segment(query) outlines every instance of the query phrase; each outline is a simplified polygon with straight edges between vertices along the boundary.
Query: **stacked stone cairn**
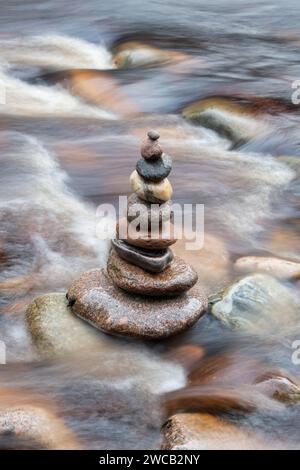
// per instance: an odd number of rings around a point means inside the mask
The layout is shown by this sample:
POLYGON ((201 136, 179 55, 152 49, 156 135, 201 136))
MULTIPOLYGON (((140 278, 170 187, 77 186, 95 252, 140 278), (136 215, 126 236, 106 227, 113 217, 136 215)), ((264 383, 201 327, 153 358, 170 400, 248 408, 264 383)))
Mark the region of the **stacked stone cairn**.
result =
POLYGON ((161 339, 180 333, 196 322, 206 310, 207 301, 196 285, 198 276, 192 267, 173 254, 170 246, 176 242, 171 198, 172 194, 172 186, 167 178, 172 168, 172 160, 168 155, 164 154, 158 140, 160 136, 156 131, 149 131, 146 140, 142 143, 141 152, 142 158, 136 163, 136 170, 130 175, 130 183, 134 193, 129 196, 127 206, 127 216, 118 221, 116 229, 116 238, 110 242, 112 246, 106 269, 96 269, 85 273, 72 284, 67 294, 69 305, 74 313, 94 326, 110 334, 130 336, 148 339, 161 339))

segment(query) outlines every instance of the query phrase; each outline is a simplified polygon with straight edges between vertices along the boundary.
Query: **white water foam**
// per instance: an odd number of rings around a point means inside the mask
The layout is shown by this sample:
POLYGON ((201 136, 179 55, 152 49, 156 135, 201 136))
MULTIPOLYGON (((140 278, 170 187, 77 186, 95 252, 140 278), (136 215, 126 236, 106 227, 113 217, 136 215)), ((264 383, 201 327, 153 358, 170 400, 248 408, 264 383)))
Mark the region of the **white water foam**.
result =
POLYGON ((16 78, 10 76, 6 73, 0 70, 0 85, 4 92, 5 102, 0 105, 0 114, 13 116, 48 117, 78 117, 94 119, 115 119, 115 115, 95 106, 89 105, 80 100, 80 98, 70 95, 68 91, 58 86, 51 87, 39 85, 33 85, 16 78))
MULTIPOLYGON (((11 254, 18 257, 18 262, 10 268, 4 276, 28 275, 36 289, 63 289, 67 287, 71 280, 86 269, 104 266, 108 252, 108 241, 97 238, 96 231, 96 211, 76 198, 66 187, 67 176, 60 168, 53 155, 49 153, 37 139, 15 132, 8 132, 1 135, 0 144, 0 158, 2 171, 0 189, 0 215, 2 229, 8 244, 15 253, 11 254)), ((101 228, 97 220, 97 230, 101 228)))
POLYGON ((114 67, 111 54, 104 46, 91 43, 82 39, 61 35, 47 35, 43 36, 21 37, 10 39, 0 39, 0 60, 2 64, 9 67, 19 65, 26 65, 40 67, 49 70, 62 70, 70 68, 113 69, 114 67))

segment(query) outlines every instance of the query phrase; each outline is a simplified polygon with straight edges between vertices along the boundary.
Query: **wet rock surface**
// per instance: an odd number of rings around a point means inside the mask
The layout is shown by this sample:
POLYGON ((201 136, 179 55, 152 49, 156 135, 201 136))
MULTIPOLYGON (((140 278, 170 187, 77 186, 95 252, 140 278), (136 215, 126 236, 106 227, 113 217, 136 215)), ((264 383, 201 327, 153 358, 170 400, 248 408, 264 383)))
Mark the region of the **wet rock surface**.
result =
POLYGON ((0 407, 0 449, 5 450, 19 450, 23 449, 40 450, 63 450, 80 449, 81 446, 72 433, 57 416, 51 412, 38 406, 28 405, 22 405, 18 406, 4 407, 0 407))
POLYGON ((164 249, 172 245, 177 241, 175 237, 175 230, 173 224, 169 223, 163 224, 157 228, 150 231, 138 231, 133 229, 133 237, 131 233, 131 228, 128 224, 126 219, 124 218, 120 219, 116 226, 116 232, 117 238, 125 241, 129 244, 135 246, 144 248, 150 250, 157 250, 164 249))
POLYGON ((258 273, 241 278, 227 288, 209 298, 210 308, 212 314, 224 324, 232 328, 241 328, 249 332, 262 334, 266 332, 281 333, 283 332, 282 318, 285 317, 287 325, 291 321, 296 321, 298 317, 299 303, 299 296, 290 288, 276 279, 266 274, 262 274, 258 273))
POLYGON ((26 316, 27 328, 30 334, 32 340, 40 355, 47 358, 55 356, 63 356, 67 354, 77 354, 83 351, 101 350, 106 347, 108 342, 105 337, 81 320, 74 317, 68 306, 68 301, 64 293, 50 293, 36 298, 27 308, 26 316))
POLYGON ((286 279, 291 279, 300 278, 300 263, 278 258, 272 257, 244 256, 246 257, 238 258, 233 267, 238 271, 243 272, 264 272, 276 277, 286 279))
POLYGON ((257 436, 254 432, 235 424, 230 423, 218 417, 204 413, 181 413, 173 416, 167 421, 163 428, 163 437, 162 450, 244 450, 265 449, 278 448, 269 443, 264 439, 257 436))
POLYGON ((112 252, 109 257, 107 265, 107 272, 114 284, 126 291, 135 294, 151 296, 164 296, 177 295, 182 293, 194 286, 197 281, 197 275, 195 271, 181 259, 177 257, 160 273, 148 273, 142 269, 127 262, 119 257, 116 253, 112 252))
POLYGON ((72 312, 90 323, 94 326, 110 334, 123 335, 146 339, 162 339, 180 333, 193 324, 205 313, 207 304, 205 297, 195 286, 188 293, 172 298, 151 299, 135 295, 131 295, 114 286, 110 279, 104 270, 93 270, 83 274, 79 279, 72 284, 68 292, 68 297, 72 305, 72 312))
POLYGON ((146 271, 155 273, 163 271, 171 262, 174 256, 172 251, 170 249, 156 250, 158 251, 151 250, 151 251, 141 248, 134 247, 121 240, 114 239, 112 242, 112 246, 118 255, 123 259, 128 262, 140 267, 146 271))

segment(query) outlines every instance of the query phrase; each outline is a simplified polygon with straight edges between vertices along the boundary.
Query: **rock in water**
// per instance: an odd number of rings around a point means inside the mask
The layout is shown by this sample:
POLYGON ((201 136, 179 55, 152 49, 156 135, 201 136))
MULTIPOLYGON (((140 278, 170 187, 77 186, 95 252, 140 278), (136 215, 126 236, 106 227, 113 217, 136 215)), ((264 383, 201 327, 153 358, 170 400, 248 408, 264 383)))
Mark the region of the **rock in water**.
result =
POLYGON ((130 184, 133 190, 140 198, 152 203, 162 203, 167 201, 171 199, 173 191, 172 187, 168 179, 166 178, 161 181, 157 183, 153 182, 148 182, 143 180, 136 170, 134 170, 130 177, 130 184))
POLYGON ((139 41, 127 41, 113 47, 113 60, 118 68, 131 68, 141 66, 156 66, 164 64, 180 62, 188 57, 183 54, 175 51, 161 49, 152 45, 138 42, 139 41))
POLYGON ((143 158, 138 161, 136 166, 136 170, 141 177, 146 181, 159 182, 168 176, 172 169, 172 159, 168 155, 164 155, 154 161, 150 163, 143 158))
POLYGON ((135 295, 131 295, 114 286, 110 279, 103 269, 96 269, 85 273, 72 284, 68 292, 68 297, 74 313, 94 326, 110 334, 122 335, 146 339, 163 339, 178 334, 194 324, 206 312, 207 302, 202 293, 195 287, 188 292, 174 298, 167 299, 147 298, 135 295))
POLYGON ((81 446, 72 433, 56 415, 40 407, 36 406, 20 404, 19 406, 15 405, 8 407, 0 407, 0 449, 5 450, 63 450, 80 449, 81 446))
POLYGON ((129 245, 123 241, 114 239, 116 240, 112 240, 112 245, 117 254, 123 259, 136 266, 140 267, 146 271, 155 273, 163 271, 171 262, 173 259, 173 252, 169 249, 159 250, 155 251, 151 250, 151 251, 145 249, 139 248, 129 245))
POLYGON ((187 265, 184 261, 177 257, 175 257, 171 264, 161 273, 148 273, 139 267, 135 266, 120 258, 117 254, 112 252, 109 257, 107 265, 107 272, 114 284, 126 291, 135 294, 151 296, 164 296, 177 295, 182 293, 194 286, 198 278, 197 274, 191 266, 187 265))
POLYGON ((247 141, 267 131, 269 126, 247 105, 235 102, 229 98, 214 97, 201 100, 194 103, 183 109, 183 116, 187 119, 193 122, 198 123, 205 127, 212 129, 231 140, 235 144, 247 141))
POLYGON ((290 378, 286 373, 280 372, 272 372, 264 374, 264 376, 257 379, 256 383, 257 388, 263 393, 272 398, 287 404, 292 404, 298 402, 300 399, 300 386, 295 379, 290 378))
POLYGON ((44 357, 50 357, 78 353, 82 350, 100 350, 106 347, 109 341, 102 335, 84 322, 74 316, 68 306, 68 301, 64 293, 49 293, 35 299, 29 306, 26 313, 27 328, 31 336, 32 340, 38 351, 44 357))
POLYGON ((163 175, 160 170, 166 171, 166 167, 172 163, 165 158, 160 159, 161 150, 158 143, 159 133, 149 130, 147 144, 142 146, 142 154, 149 162, 144 160, 138 163, 138 168, 144 176, 134 171, 129 179, 135 194, 127 207, 127 215, 138 200, 143 199, 148 203, 142 203, 138 209, 141 217, 126 218, 120 219, 116 226, 117 239, 112 241, 113 248, 110 254, 106 270, 96 270, 84 273, 69 289, 68 297, 74 313, 107 333, 149 339, 165 338, 177 334, 192 325, 206 310, 206 301, 201 291, 193 287, 199 278, 193 268, 178 257, 174 257, 168 246, 176 242, 175 233, 175 226, 171 223, 172 209, 170 209, 172 188, 166 177, 159 182, 149 182, 143 176, 160 180, 163 175), (156 220, 153 224, 150 202, 162 204, 154 209, 156 220), (167 212, 170 220, 164 220, 167 212))
POLYGON ((273 276, 280 278, 287 279, 291 279, 300 278, 300 263, 278 258, 272 257, 247 256, 240 258, 235 262, 234 267, 237 271, 246 272, 262 272, 269 273, 273 276))
POLYGON ((163 428, 164 439, 162 449, 181 450, 250 450, 277 448, 276 446, 258 437, 252 432, 240 426, 228 422, 221 418, 204 413, 181 413, 173 416, 167 421, 163 428))
POLYGON ((293 290, 281 283, 276 279, 268 275, 262 274, 253 274, 245 277, 239 280, 229 287, 209 298, 211 313, 223 323, 228 326, 235 328, 243 328, 250 332, 262 333, 267 332, 281 333, 283 329, 283 316, 285 327, 291 322, 299 321, 299 297, 293 290))

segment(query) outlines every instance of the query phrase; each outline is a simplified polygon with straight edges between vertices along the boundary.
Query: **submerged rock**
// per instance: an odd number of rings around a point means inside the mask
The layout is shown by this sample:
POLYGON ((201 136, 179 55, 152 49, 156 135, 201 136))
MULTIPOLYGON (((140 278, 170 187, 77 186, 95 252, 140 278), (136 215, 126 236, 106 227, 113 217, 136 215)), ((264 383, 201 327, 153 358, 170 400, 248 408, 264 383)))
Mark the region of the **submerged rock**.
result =
POLYGON ((64 450, 79 449, 81 446, 72 433, 57 416, 45 409, 37 406, 20 404, 20 406, 0 407, 0 449, 5 450, 29 450, 64 450))
POLYGON ((203 126, 212 129, 231 140, 235 144, 247 141, 268 130, 267 124, 248 106, 240 104, 235 102, 229 98, 214 97, 201 100, 194 103, 183 109, 183 117, 193 122, 198 123, 203 126))
POLYGON ((234 267, 237 271, 246 272, 262 272, 269 273, 274 276, 280 278, 287 279, 300 278, 300 263, 278 258, 272 257, 246 256, 241 258, 240 258, 235 262, 234 267))
POLYGON ((182 259, 175 257, 171 263, 160 273, 151 273, 120 258, 116 253, 112 252, 109 257, 107 265, 107 272, 114 284, 126 291, 134 294, 152 296, 168 296, 180 294, 190 289, 197 282, 198 276, 191 266, 186 264, 182 259))
POLYGON ((234 328, 242 328, 254 332, 260 333, 274 331, 274 333, 281 333, 283 328, 282 322, 284 317, 284 326, 288 326, 288 324, 299 320, 299 298, 293 290, 281 283, 276 279, 265 274, 253 274, 245 277, 237 281, 232 285, 209 299, 211 314, 227 326, 234 328))
POLYGON ((261 377, 256 380, 257 388, 263 393, 270 397, 287 404, 292 404, 298 402, 300 399, 300 385, 293 379, 287 376, 287 374, 281 373, 273 373, 271 372, 261 377))
POLYGON ((68 306, 68 301, 64 293, 50 293, 36 298, 27 308, 26 317, 27 327, 33 342, 41 356, 48 357, 70 354, 78 354, 82 350, 100 350, 106 347, 108 343, 108 339, 103 335, 92 328, 84 322, 73 315, 68 306))
POLYGON ((131 68, 141 66, 154 66, 166 64, 183 60, 187 58, 187 56, 181 53, 173 51, 160 49, 157 47, 135 41, 128 41, 113 47, 113 58, 115 65, 119 68, 131 68))
POLYGON ((140 296, 128 294, 114 285, 104 270, 96 270, 86 272, 72 284, 68 292, 68 297, 74 313, 94 326, 110 334, 123 335, 146 339, 162 339, 179 333, 191 326, 205 313, 207 305, 206 300, 202 293, 195 286, 188 292, 174 298, 147 298, 140 296))
POLYGON ((277 447, 272 445, 252 432, 240 426, 227 422, 223 419, 206 413, 181 413, 173 416, 167 421, 163 428, 163 440, 162 449, 167 450, 246 450, 269 449, 277 447))

